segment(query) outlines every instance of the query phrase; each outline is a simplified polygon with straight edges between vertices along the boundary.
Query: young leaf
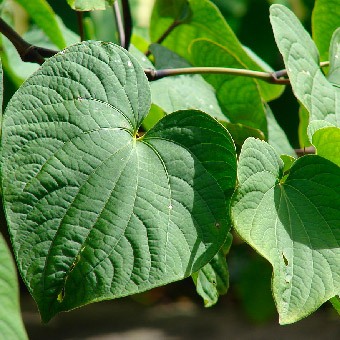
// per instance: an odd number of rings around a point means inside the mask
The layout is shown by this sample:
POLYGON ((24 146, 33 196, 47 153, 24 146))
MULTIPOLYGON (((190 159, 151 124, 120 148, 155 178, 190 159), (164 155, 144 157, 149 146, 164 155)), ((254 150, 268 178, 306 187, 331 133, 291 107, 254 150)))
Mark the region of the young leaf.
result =
POLYGON ((336 296, 335 296, 332 298, 330 300, 331 303, 334 308, 338 313, 340 316, 340 296, 338 295, 336 296))
POLYGON ((198 270, 210 261, 224 243, 229 229, 228 205, 235 183, 236 161, 234 145, 227 131, 207 114, 196 111, 182 111, 166 116, 142 137, 138 137, 138 128, 150 109, 150 89, 143 70, 137 61, 125 50, 111 43, 97 42, 86 42, 69 47, 48 60, 14 95, 4 115, 2 140, 3 152, 3 193, 7 218, 20 271, 40 310, 43 320, 47 321, 57 313, 96 301, 120 297, 136 293, 183 278, 198 270))
POLYGON ((217 303, 219 296, 226 294, 229 287, 229 273, 227 264, 226 260, 226 256, 232 244, 232 234, 229 233, 227 239, 225 243, 219 252, 215 255, 211 261, 197 272, 192 274, 193 280, 196 286, 197 293, 203 298, 205 307, 210 307, 217 303))
POLYGON ((20 5, 24 7, 24 8, 34 21, 45 33, 54 44, 60 49, 66 48, 66 43, 56 15, 53 10, 49 4, 46 0, 36 0, 32 1, 22 0, 16 0, 20 5))
MULTIPOLYGON (((223 46, 229 53, 237 57, 247 69, 263 71, 262 65, 259 65, 243 47, 230 27, 216 6, 211 1, 205 0, 197 0, 181 1, 179 5, 177 0, 156 0, 153 11, 150 26, 150 35, 151 41, 156 42, 174 22, 178 24, 165 39, 162 45, 172 50, 189 61, 193 61, 189 51, 189 46, 194 40, 202 38, 208 39, 223 46)), ((277 98, 282 94, 284 87, 261 82, 259 85, 262 96, 267 101, 277 98)), ((270 68, 264 70, 270 72, 270 68)))
POLYGON ((317 154, 327 159, 340 166, 340 128, 334 127, 326 127, 316 131, 313 136, 313 140, 312 141, 317 151, 317 154))
POLYGON ((340 2, 337 0, 317 0, 314 7, 313 11, 312 20, 312 24, 313 38, 320 53, 320 57, 323 62, 329 60, 328 54, 329 50, 330 41, 333 33, 340 25, 340 2))
POLYGON ((232 210, 233 224, 241 237, 272 264, 273 268, 272 290, 280 317, 280 324, 286 324, 295 322, 311 313, 340 291, 340 278, 339 274, 340 258, 340 168, 333 163, 319 156, 314 155, 302 157, 296 161, 283 182, 283 163, 274 149, 265 142, 249 138, 244 144, 239 158, 238 175, 239 186, 233 197, 232 210))
POLYGON ((105 10, 107 6, 109 6, 113 4, 115 0, 67 0, 68 4, 70 5, 72 9, 79 11, 86 11, 101 10, 105 10))
POLYGON ((281 5, 272 5, 270 11, 270 17, 273 28, 276 41, 284 60, 285 64, 295 96, 299 99, 309 112, 310 116, 310 121, 308 129, 308 134, 310 141, 315 131, 326 126, 336 126, 340 127, 340 108, 338 104, 340 101, 340 89, 333 86, 325 77, 321 71, 319 65, 319 57, 317 49, 311 38, 294 14, 288 9, 281 5))
POLYGON ((0 232, 0 326, 0 334, 3 339, 28 339, 21 317, 19 298, 19 289, 16 272, 15 265, 5 240, 0 232))
MULTIPOLYGON (((224 75, 215 75, 206 75, 205 78, 217 91, 216 95, 225 116, 233 123, 239 123, 260 130, 267 136, 267 122, 265 109, 262 100, 258 83, 254 78, 239 77, 224 75)), ((193 42, 190 49, 192 56, 195 65, 202 66, 215 66, 237 68, 244 68, 244 66, 235 55, 229 53, 226 48, 211 41, 204 39, 200 39, 193 42)))

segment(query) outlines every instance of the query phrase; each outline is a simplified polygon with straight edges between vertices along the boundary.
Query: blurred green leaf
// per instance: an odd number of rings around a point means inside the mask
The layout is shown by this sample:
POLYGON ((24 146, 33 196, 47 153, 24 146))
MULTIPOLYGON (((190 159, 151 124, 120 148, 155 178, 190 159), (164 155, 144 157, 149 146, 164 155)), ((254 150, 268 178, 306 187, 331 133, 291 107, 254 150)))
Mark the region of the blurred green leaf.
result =
POLYGON ((340 296, 338 295, 336 296, 335 296, 329 300, 333 306, 334 308, 338 313, 340 316, 340 296))
POLYGON ((336 164, 340 167, 340 128, 336 127, 326 127, 316 131, 313 136, 312 142, 316 149, 317 154, 331 161, 336 164))
POLYGON ((312 20, 312 24, 313 38, 319 51, 320 55, 321 61, 329 60, 329 47, 331 39, 333 33, 340 25, 340 0, 316 0, 315 5, 313 11, 312 20))
POLYGON ((302 149, 311 145, 307 132, 307 130, 309 122, 309 113, 307 109, 302 105, 300 105, 299 110, 299 123, 298 132, 299 144, 302 149))
POLYGON ((101 10, 105 10, 107 6, 109 6, 113 4, 115 0, 67 0, 68 4, 70 5, 72 9, 79 11, 86 11, 101 10))
POLYGON ((60 49, 66 48, 66 42, 60 26, 58 19, 53 10, 46 0, 16 0, 27 12, 34 21, 45 33, 48 36, 52 43, 60 49))
POLYGON ((1 233, 0 234, 0 326, 0 337, 3 339, 28 339, 21 316, 19 298, 19 289, 15 265, 11 253, 7 246, 6 242, 1 233))
MULTIPOLYGON (((220 74, 213 74, 203 76, 216 90, 217 99, 224 115, 234 124, 239 123, 262 131, 267 137, 267 126, 266 113, 261 96, 258 82, 252 78, 220 74)), ((192 57, 195 65, 200 66, 211 66, 237 68, 243 68, 243 65, 236 56, 232 54, 224 47, 206 39, 200 39, 193 42, 191 48, 192 57)))
MULTIPOLYGON (((251 56, 246 51, 238 40, 236 36, 227 23, 216 6, 208 0, 198 0, 180 1, 180 3, 176 0, 156 0, 152 15, 150 26, 150 33, 151 41, 156 42, 169 27, 175 22, 180 23, 166 38, 162 44, 188 60, 195 66, 194 59, 191 54, 189 48, 192 42, 197 39, 205 38, 223 46, 228 53, 235 56, 243 64, 242 68, 270 72, 270 69, 264 69, 255 62, 251 56), (190 10, 186 7, 190 4, 190 10)), ((274 85, 263 82, 259 82, 261 94, 266 101, 271 100, 280 96, 284 88, 283 86, 274 85)))

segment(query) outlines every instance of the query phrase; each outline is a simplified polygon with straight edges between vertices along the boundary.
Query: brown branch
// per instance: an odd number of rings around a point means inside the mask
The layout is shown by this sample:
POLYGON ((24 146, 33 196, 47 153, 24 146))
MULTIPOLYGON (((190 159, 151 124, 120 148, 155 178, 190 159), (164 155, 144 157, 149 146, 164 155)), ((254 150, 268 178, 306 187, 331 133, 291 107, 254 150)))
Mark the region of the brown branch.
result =
POLYGON ((31 44, 26 41, 1 18, 0 19, 0 32, 8 38, 12 43, 16 49, 21 59, 25 62, 32 62, 41 64, 45 61, 44 59, 52 56, 59 52, 52 50, 36 46, 31 44))
MULTIPOLYGON (((173 22, 164 32, 154 43, 157 44, 161 44, 172 31, 181 24, 184 22, 175 19, 173 22)), ((151 54, 151 51, 149 50, 145 52, 145 55, 148 56, 151 54)))
POLYGON ((124 48, 128 50, 129 48, 132 34, 132 30, 133 26, 131 10, 129 2, 129 0, 122 0, 122 10, 124 21, 125 42, 125 45, 123 45, 124 48))
POLYGON ((118 31, 119 41, 120 46, 125 47, 126 43, 126 39, 125 35, 124 26, 122 18, 118 1, 115 1, 113 5, 113 10, 116 23, 117 31, 118 31))
POLYGON ((78 27, 80 37, 80 41, 84 41, 85 39, 84 29, 83 22, 83 12, 81 11, 76 11, 78 27))

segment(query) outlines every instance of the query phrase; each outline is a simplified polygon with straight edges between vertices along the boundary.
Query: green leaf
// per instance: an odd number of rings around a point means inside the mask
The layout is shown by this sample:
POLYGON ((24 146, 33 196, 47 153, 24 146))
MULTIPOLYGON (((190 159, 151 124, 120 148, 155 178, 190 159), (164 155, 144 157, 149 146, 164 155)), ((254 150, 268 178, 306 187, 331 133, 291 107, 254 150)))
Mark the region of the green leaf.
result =
POLYGON ((330 300, 331 303, 334 308, 338 313, 340 316, 340 296, 338 295, 339 296, 335 296, 332 298, 330 300))
POLYGON ((273 148, 265 142, 249 138, 244 144, 239 158, 238 173, 239 186, 233 197, 232 210, 233 225, 241 237, 273 265, 272 289, 280 317, 281 324, 293 323, 308 315, 340 291, 340 278, 339 274, 340 260, 340 168, 333 163, 317 155, 305 156, 297 160, 291 168, 283 184, 283 163, 273 148))
POLYGON ((300 105, 299 110, 299 125, 298 130, 299 144, 302 149, 311 145, 311 143, 307 134, 308 125, 309 121, 309 113, 307 109, 302 105, 300 105))
POLYGON ((28 339, 21 316, 19 298, 19 289, 15 266, 15 264, 12 258, 10 251, 7 246, 6 242, 0 232, 0 317, 1 323, 0 334, 3 339, 28 339))
POLYGON ((340 2, 337 0, 317 0, 313 9, 312 22, 313 38, 320 53, 321 60, 324 61, 328 60, 328 56, 329 48, 330 43, 333 32, 340 26, 340 2))
POLYGON ((241 147, 246 139, 249 137, 252 137, 257 138, 262 140, 266 139, 264 135, 260 130, 252 128, 248 126, 237 123, 238 124, 233 124, 228 122, 222 121, 221 120, 221 124, 226 127, 229 132, 231 135, 237 148, 237 151, 240 151, 241 147))
MULTIPOLYGON (((260 130, 267 136, 267 123, 265 110, 260 93, 259 85, 255 79, 244 77, 238 77, 227 75, 221 75, 215 74, 213 75, 206 75, 205 78, 216 90, 217 98, 224 114, 232 123, 239 123, 260 130)), ((199 39, 194 42, 191 47, 191 51, 195 66, 209 66, 239 68, 243 68, 243 65, 235 55, 229 53, 227 49, 211 41, 204 39, 199 39)))
POLYGON ((340 166, 340 128, 334 127, 327 127, 319 130, 314 133, 313 138, 313 144, 317 150, 317 154, 327 159, 340 166))
POLYGON ((59 24, 57 17, 52 8, 46 0, 36 0, 32 1, 22 0, 16 0, 27 12, 34 21, 45 33, 56 46, 60 49, 66 48, 66 42, 59 24))
MULTIPOLYGON (((150 83, 152 98, 152 103, 163 109, 167 113, 171 113, 178 110, 189 109, 195 109, 203 111, 215 118, 219 120, 227 121, 220 108, 216 96, 214 88, 204 80, 202 76, 198 75, 178 75, 164 78, 150 83)), ((192 66, 188 62, 163 46, 159 45, 151 45, 150 50, 154 56, 156 69, 179 68, 188 67, 192 66)))
MULTIPOLYGON (((162 45, 170 49, 191 62, 193 61, 189 48, 190 44, 196 39, 205 38, 223 46, 229 53, 237 57, 246 68, 253 70, 266 71, 270 72, 270 69, 263 69, 252 57, 243 47, 216 6, 211 2, 207 0, 191 0, 187 1, 169 0, 157 0, 153 9, 150 26, 150 35, 151 41, 156 42, 168 29, 174 22, 178 24, 165 39, 162 45)), ((259 83, 261 93, 265 100, 268 101, 277 98, 282 94, 284 87, 270 84, 263 82, 259 83)))
POLYGON ((336 126, 340 127, 340 108, 338 103, 340 103, 340 89, 333 86, 325 77, 319 67, 319 57, 317 49, 314 43, 299 21, 291 11, 282 5, 272 5, 270 11, 270 17, 273 28, 276 41, 284 60, 285 64, 295 96, 299 99, 309 112, 310 116, 310 121, 308 129, 308 134, 310 141, 315 131, 326 126, 336 126))
POLYGON ((39 308, 43 320, 47 321, 58 312, 68 310, 96 301, 120 297, 144 291, 188 276, 208 263, 222 246, 230 228, 228 208, 236 177, 236 157, 233 143, 227 131, 207 114, 195 111, 182 111, 166 116, 142 137, 138 138, 138 128, 150 109, 150 90, 147 79, 139 63, 125 50, 111 43, 97 42, 85 42, 70 47, 51 58, 15 93, 4 115, 2 140, 3 154, 3 193, 7 218, 20 271, 39 308))
POLYGON ((70 5, 72 9, 79 11, 86 11, 101 10, 105 10, 107 6, 111 6, 114 2, 116 0, 67 0, 68 4, 70 5))
POLYGON ((275 117, 270 108, 268 104, 265 105, 268 128, 268 143, 280 154, 284 154, 292 156, 296 156, 296 154, 289 141, 286 134, 285 133, 276 120, 275 117))
POLYGON ((335 86, 339 88, 340 88, 340 26, 334 33, 332 37, 329 55, 330 53, 330 67, 327 79, 335 86))
POLYGON ((219 296, 226 294, 229 287, 229 276, 228 267, 226 261, 226 256, 231 246, 233 237, 232 238, 232 234, 229 233, 226 241, 221 250, 215 255, 211 261, 197 272, 192 274, 192 277, 197 289, 197 293, 203 298, 205 307, 210 307, 217 303, 219 296))

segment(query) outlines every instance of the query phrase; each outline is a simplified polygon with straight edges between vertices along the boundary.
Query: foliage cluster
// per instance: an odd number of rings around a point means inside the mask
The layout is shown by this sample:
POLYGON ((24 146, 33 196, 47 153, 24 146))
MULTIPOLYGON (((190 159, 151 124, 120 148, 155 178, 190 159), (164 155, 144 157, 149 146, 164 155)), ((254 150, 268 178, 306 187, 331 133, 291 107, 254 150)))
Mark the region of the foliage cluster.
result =
MULTIPOLYGON (((277 47, 282 55, 286 69, 275 72, 251 50, 243 46, 216 5, 208 0, 156 0, 151 15, 149 37, 130 34, 129 1, 79 0, 66 1, 77 11, 81 25, 80 36, 68 29, 45 0, 18 1, 33 23, 24 29, 23 40, 6 26, 5 20, 16 28, 8 1, 1 1, 2 62, 5 72, 19 88, 9 102, 2 118, 1 137, 1 179, 2 199, 17 267, 26 285, 37 304, 43 321, 48 322, 55 314, 98 301, 127 296, 191 276, 206 306, 212 306, 229 288, 229 274, 226 259, 234 237, 241 238, 272 265, 272 291, 281 324, 293 323, 308 315, 329 300, 338 308, 340 289, 340 7, 339 1, 317 0, 313 11, 312 24, 313 40, 292 11, 283 5, 275 4, 270 7, 270 19, 277 47), (299 148, 313 151, 298 157, 275 118, 268 103, 282 95, 285 85, 289 83, 300 105, 299 148), (115 10, 118 28, 111 38, 105 38, 94 12, 83 15, 81 11, 103 10, 112 6, 115 10), (20 58, 35 62, 22 64, 20 58)), ((15 268, 5 241, 0 238, 0 333, 8 338, 26 336, 19 313, 15 268)))

